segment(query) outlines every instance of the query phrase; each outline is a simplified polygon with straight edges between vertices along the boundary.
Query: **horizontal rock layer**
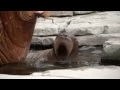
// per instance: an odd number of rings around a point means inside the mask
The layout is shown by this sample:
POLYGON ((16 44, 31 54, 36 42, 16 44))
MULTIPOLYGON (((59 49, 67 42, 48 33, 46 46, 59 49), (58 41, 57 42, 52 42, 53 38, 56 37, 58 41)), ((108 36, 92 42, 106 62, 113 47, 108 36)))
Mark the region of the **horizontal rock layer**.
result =
MULTIPOLYGON (((113 33, 115 34, 106 34, 92 35, 80 36, 76 36, 77 39, 79 43, 79 45, 103 45, 105 41, 106 41, 111 38, 120 38, 120 33, 116 34, 118 33, 113 33)), ((31 44, 35 44, 46 45, 52 45, 56 37, 56 36, 41 37, 33 36, 31 44)))

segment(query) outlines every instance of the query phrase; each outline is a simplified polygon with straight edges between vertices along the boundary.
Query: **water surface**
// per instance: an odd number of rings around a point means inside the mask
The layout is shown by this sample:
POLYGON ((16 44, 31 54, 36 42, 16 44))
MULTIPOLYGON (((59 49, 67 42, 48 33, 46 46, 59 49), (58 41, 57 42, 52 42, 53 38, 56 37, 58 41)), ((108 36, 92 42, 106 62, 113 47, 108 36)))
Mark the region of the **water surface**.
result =
MULTIPOLYGON (((0 67, 0 74, 5 74, 20 75, 28 75, 33 73, 34 72, 43 72, 47 70, 61 69, 72 68, 82 67, 86 66, 90 66, 99 65, 101 57, 102 49, 102 47, 100 46, 94 47, 96 46, 82 46, 81 48, 80 46, 79 53, 80 57, 81 61, 80 59, 81 64, 77 63, 79 64, 74 63, 70 64, 56 64, 52 65, 54 64, 45 63, 37 64, 37 65, 33 63, 25 63, 27 62, 21 63, 11 64, 0 67)), ((34 52, 35 54, 35 51, 32 51, 32 53, 34 52)))

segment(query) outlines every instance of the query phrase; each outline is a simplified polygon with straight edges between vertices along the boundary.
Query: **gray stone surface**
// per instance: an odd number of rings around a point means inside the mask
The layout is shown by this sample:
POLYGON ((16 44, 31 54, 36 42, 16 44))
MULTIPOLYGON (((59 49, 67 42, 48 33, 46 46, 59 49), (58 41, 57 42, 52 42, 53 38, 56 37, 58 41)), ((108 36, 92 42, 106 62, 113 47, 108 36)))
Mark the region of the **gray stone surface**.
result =
POLYGON ((35 29, 33 36, 34 35, 41 36, 50 35, 54 35, 58 34, 58 30, 59 26, 51 23, 37 23, 35 29))
MULTIPOLYGON (((66 29, 67 32, 75 33, 76 34, 78 33, 79 36, 81 30, 82 31, 86 32, 86 34, 99 34, 103 33, 107 34, 114 33, 120 33, 120 16, 119 12, 114 11, 112 12, 99 12, 87 15, 80 16, 74 17, 73 18, 71 22, 66 29), (72 29, 74 30, 71 30, 72 29)), ((85 34, 84 32, 83 35, 85 34)))
POLYGON ((114 24, 112 25, 119 24, 120 24, 120 12, 118 11, 107 11, 103 12, 97 12, 92 14, 84 15, 79 15, 75 17, 76 16, 72 17, 73 19, 71 23, 72 24, 87 23, 94 23, 99 25, 100 24, 104 25, 111 24, 111 25, 114 24))
POLYGON ((120 37, 120 34, 101 34, 97 35, 91 35, 87 36, 89 35, 85 36, 83 36, 79 37, 81 36, 77 37, 77 38, 80 46, 81 45, 103 45, 104 42, 111 38, 116 38, 120 37))
POLYGON ((56 23, 57 26, 58 24, 58 33, 63 32, 61 31, 65 31, 65 26, 66 28, 68 26, 67 22, 62 22, 64 23, 56 23))
POLYGON ((55 35, 61 32, 61 31, 65 31, 65 27, 68 25, 67 22, 59 23, 54 23, 56 24, 51 23, 47 22, 49 23, 46 22, 45 24, 44 20, 42 23, 42 21, 38 23, 37 22, 34 32, 34 34, 32 35, 37 36, 44 36, 51 35, 55 35))
POLYGON ((78 24, 71 24, 64 30, 67 32, 71 33, 75 35, 87 35, 92 34, 90 35, 95 34, 102 34, 104 31, 104 26, 95 24, 85 23, 80 23, 78 24))
POLYGON ((43 72, 36 72, 30 75, 21 75, 23 76, 17 75, 12 75, 0 74, 0 79, 120 79, 120 67, 114 66, 96 66, 92 67, 83 67, 79 68, 67 69, 55 70, 51 70, 43 72))
POLYGON ((73 15, 73 11, 51 11, 51 16, 72 16, 73 15))
POLYGON ((105 52, 109 54, 109 53, 113 53, 119 49, 120 49, 120 38, 112 38, 110 39, 103 44, 104 50, 105 52))
POLYGON ((74 15, 80 15, 92 13, 95 11, 74 11, 74 13, 73 11, 74 15))
POLYGON ((44 45, 52 45, 55 39, 55 35, 54 37, 39 37, 33 36, 32 39, 31 44, 35 44, 44 45))
MULTIPOLYGON (((106 41, 111 38, 120 38, 120 33, 116 34, 118 33, 113 33, 115 34, 105 34, 93 35, 79 36, 76 37, 79 43, 79 45, 103 45, 105 41, 106 41)), ((39 37, 33 36, 33 38, 31 44, 34 44, 39 43, 41 45, 49 45, 53 44, 54 40, 55 40, 56 36, 43 37, 39 37)))
POLYGON ((104 29, 104 33, 106 34, 115 33, 120 33, 120 24, 112 24, 110 25, 106 25, 104 29))
POLYGON ((110 39, 103 44, 104 48, 103 46, 103 54, 101 59, 101 63, 104 64, 111 64, 120 65, 120 38, 115 39, 117 38, 112 38, 110 39))
MULTIPOLYGON (((105 12, 98 12, 86 15, 81 15, 69 17, 51 17, 47 19, 39 18, 38 17, 37 23, 35 29, 34 35, 45 35, 43 36, 49 35, 53 35, 57 34, 61 31, 64 31, 72 33, 76 35, 87 35, 91 34, 95 35, 100 34, 105 34, 120 33, 120 12, 116 11, 107 11, 105 12)), ((67 13, 70 11, 66 12, 67 13)), ((61 10, 60 12, 62 12, 61 10)))

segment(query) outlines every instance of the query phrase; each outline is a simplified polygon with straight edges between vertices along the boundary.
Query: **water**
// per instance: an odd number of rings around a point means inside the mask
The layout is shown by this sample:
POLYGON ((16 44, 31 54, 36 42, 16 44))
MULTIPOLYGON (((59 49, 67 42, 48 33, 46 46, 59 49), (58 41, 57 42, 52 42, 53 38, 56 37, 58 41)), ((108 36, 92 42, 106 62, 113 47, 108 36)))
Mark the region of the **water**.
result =
POLYGON ((23 63, 21 63, 11 64, 0 67, 0 74, 4 74, 19 75, 28 75, 33 73, 34 72, 43 72, 47 70, 61 69, 72 68, 82 67, 86 66, 90 66, 99 65, 101 57, 102 49, 102 47, 100 46, 82 46, 81 48, 80 46, 79 53, 81 61, 82 64, 76 63, 78 64, 74 63, 67 65, 69 64, 57 64, 53 65, 48 63, 42 63, 38 65, 37 65, 33 63, 29 63, 29 64, 25 62, 23 63))

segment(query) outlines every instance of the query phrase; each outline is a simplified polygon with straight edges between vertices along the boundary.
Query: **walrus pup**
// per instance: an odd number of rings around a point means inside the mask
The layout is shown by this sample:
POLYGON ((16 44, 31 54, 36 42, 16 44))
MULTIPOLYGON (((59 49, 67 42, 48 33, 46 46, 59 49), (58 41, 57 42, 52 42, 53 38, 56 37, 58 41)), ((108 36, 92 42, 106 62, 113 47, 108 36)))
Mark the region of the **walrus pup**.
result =
MULTIPOLYGON (((42 16, 42 15, 46 17, 46 13, 42 11, 0 11, 0 65, 8 64, 9 63, 22 62, 26 57, 29 50, 30 44, 32 37, 36 22, 37 17, 42 16)), ((47 15, 48 17, 48 14, 47 15)))
POLYGON ((58 62, 62 62, 75 61, 75 62, 79 60, 80 60, 78 53, 79 53, 79 47, 78 42, 74 35, 67 33, 62 33, 58 34, 54 42, 53 48, 51 49, 40 51, 36 52, 38 53, 32 54, 34 53, 28 54, 27 59, 28 63, 30 60, 37 62, 46 61, 54 63, 58 62))

